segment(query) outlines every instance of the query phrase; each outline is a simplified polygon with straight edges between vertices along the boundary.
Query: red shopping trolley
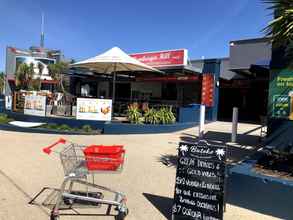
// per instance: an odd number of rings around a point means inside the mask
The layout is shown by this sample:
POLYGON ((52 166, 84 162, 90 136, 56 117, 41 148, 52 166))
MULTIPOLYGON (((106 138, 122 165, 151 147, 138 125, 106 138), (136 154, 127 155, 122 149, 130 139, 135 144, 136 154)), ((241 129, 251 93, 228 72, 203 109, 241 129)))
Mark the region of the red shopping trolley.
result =
MULTIPOLYGON (((108 206, 106 210, 106 215, 110 215, 113 206, 116 211, 116 215, 112 214, 115 218, 115 220, 124 220, 128 213, 128 209, 126 206, 126 196, 122 193, 106 187, 104 186, 97 185, 94 180, 94 174, 99 173, 118 173, 122 171, 125 159, 125 151, 122 145, 113 145, 109 146, 101 145, 92 145, 86 146, 73 143, 61 138, 58 141, 47 147, 43 148, 44 153, 49 154, 52 152, 58 153, 64 170, 64 180, 59 189, 55 189, 55 200, 52 195, 48 196, 54 204, 50 201, 51 207, 51 220, 57 220, 62 214, 60 210, 84 207, 95 207, 108 206), (114 194, 114 199, 104 199, 104 191, 108 194, 114 194), (62 143, 64 146, 61 151, 53 151, 53 148, 62 143), (86 186, 86 190, 75 190, 73 186, 78 185, 86 186), (88 176, 92 174, 92 181, 88 181, 88 176), (88 188, 94 189, 94 192, 88 190, 88 188), (96 191, 98 188, 99 192, 96 191)), ((48 199, 42 205, 49 204, 48 199)), ((38 196, 37 195, 32 201, 38 196)))

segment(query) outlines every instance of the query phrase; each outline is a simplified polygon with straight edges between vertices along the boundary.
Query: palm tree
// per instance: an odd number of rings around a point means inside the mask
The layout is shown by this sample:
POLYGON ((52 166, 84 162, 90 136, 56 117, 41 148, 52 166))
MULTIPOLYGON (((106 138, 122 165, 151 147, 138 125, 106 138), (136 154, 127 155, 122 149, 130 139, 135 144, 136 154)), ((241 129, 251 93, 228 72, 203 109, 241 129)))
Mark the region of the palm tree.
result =
POLYGON ((293 1, 291 0, 264 0, 265 4, 266 3, 271 5, 267 8, 273 11, 275 17, 268 25, 264 30, 268 37, 269 36, 270 36, 273 42, 282 45, 286 45, 293 42, 293 1))
POLYGON ((292 65, 293 63, 292 59, 293 55, 293 1, 291 0, 263 0, 263 3, 264 2, 271 5, 267 8, 273 11, 274 17, 274 19, 270 22, 266 28, 264 28, 264 31, 268 37, 270 37, 272 42, 274 46, 279 47, 284 47, 286 52, 285 54, 286 58, 290 60, 290 64, 292 65))
POLYGON ((49 64, 48 67, 49 74, 52 78, 53 79, 58 81, 58 85, 61 90, 65 95, 66 92, 63 83, 63 75, 68 72, 69 68, 69 64, 65 62, 58 62, 60 63, 53 64, 49 64))
POLYGON ((28 86, 27 83, 28 74, 30 70, 28 69, 30 69, 28 65, 25 63, 23 63, 19 65, 17 70, 16 72, 15 81, 16 79, 15 83, 17 88, 20 89, 27 89, 28 86))

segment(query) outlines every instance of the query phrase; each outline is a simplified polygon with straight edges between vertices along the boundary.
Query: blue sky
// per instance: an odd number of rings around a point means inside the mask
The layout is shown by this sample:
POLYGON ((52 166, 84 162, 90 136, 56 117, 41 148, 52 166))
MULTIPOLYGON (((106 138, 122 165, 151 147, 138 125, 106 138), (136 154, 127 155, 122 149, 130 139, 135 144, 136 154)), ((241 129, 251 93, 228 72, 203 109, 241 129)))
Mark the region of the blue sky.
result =
POLYGON ((104 51, 116 45, 128 53, 163 50, 170 49, 185 48, 189 50, 189 58, 196 59, 203 57, 207 58, 224 57, 229 56, 229 41, 263 36, 261 30, 271 18, 270 12, 266 10, 266 6, 259 0, 149 0, 145 1, 133 0, 55 0, 46 1, 28 0, 0 0, 0 70, 5 70, 5 49, 7 45, 22 48, 27 48, 33 45, 39 45, 40 34, 41 12, 45 12, 45 47, 55 49, 61 49, 67 58, 73 58, 77 60, 88 58, 104 51))

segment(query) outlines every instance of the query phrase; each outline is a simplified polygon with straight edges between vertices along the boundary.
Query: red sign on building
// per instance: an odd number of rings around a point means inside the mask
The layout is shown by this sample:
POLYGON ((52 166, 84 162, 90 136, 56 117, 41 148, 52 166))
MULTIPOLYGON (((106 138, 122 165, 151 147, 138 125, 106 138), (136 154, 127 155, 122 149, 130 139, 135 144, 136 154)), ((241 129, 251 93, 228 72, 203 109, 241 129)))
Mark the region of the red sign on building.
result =
POLYGON ((143 53, 131 54, 130 56, 140 61, 141 62, 153 67, 173 66, 183 65, 187 65, 187 50, 185 49, 180 49, 178 50, 161 51, 157 52, 149 52, 143 53))
POLYGON ((208 107, 212 107, 214 102, 214 75, 212 74, 203 74, 202 85, 201 103, 202 104, 208 107))

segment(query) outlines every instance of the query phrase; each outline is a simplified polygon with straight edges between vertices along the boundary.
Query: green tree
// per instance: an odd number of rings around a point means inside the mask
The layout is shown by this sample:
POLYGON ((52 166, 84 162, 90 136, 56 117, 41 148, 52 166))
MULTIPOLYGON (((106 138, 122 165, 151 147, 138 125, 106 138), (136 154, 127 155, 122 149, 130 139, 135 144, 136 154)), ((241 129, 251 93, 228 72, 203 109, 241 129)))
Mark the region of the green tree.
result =
POLYGON ((66 91, 64 87, 63 80, 64 82, 64 73, 65 75, 68 71, 69 69, 69 64, 65 62, 58 62, 60 63, 53 64, 49 64, 48 67, 49 74, 52 78, 53 79, 58 81, 58 86, 60 91, 61 90, 65 95, 66 91))
POLYGON ((275 17, 268 25, 264 30, 266 32, 267 36, 271 37, 272 41, 274 42, 282 45, 287 44, 293 42, 293 1, 291 0, 264 0, 265 4, 266 3, 271 5, 267 8, 272 11, 275 16, 275 17))
POLYGON ((2 94, 4 90, 5 82, 5 77, 4 72, 0 72, 0 94, 2 94))
POLYGON ((29 70, 29 66, 25 63, 23 63, 19 65, 17 71, 16 70, 15 82, 17 89, 27 89, 28 87, 27 81, 29 70))
POLYGON ((291 0, 262 0, 267 4, 269 4, 268 9, 271 10, 274 15, 274 18, 264 29, 265 34, 269 37, 270 37, 272 42, 274 46, 279 47, 284 47, 286 52, 285 55, 290 61, 291 66, 293 62, 291 58, 293 58, 293 1, 291 0))
POLYGON ((38 62, 37 69, 38 67, 38 74, 41 76, 43 72, 44 67, 42 63, 38 62))

